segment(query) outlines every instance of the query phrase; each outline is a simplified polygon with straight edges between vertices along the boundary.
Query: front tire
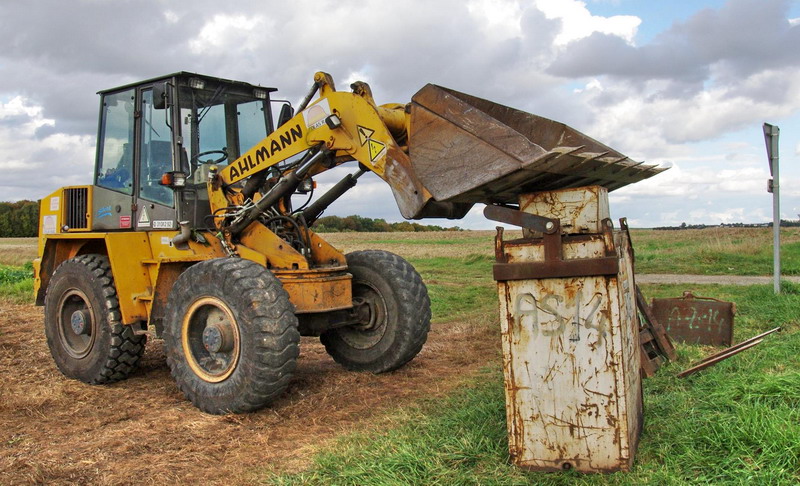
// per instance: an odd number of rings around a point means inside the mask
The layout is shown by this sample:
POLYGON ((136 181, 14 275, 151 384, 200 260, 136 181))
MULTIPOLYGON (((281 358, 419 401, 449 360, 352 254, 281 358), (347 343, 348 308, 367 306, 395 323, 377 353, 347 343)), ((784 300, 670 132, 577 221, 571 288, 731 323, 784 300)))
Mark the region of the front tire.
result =
POLYGON ((170 304, 164 336, 168 364, 172 375, 184 395, 202 411, 214 414, 251 412, 268 405, 286 389, 296 366, 300 339, 293 307, 279 280, 263 266, 251 261, 232 258, 221 258, 198 263, 181 274, 170 293, 170 304))
POLYGON ((45 331, 47 342, 56 365, 65 376, 91 384, 108 384, 127 378, 137 367, 145 347, 146 335, 136 335, 131 327, 122 324, 118 298, 108 258, 102 255, 91 254, 78 256, 62 263, 55 271, 48 285, 45 301, 45 331))
POLYGON ((425 285, 413 266, 399 256, 389 252, 376 250, 351 252, 346 255, 349 271, 353 276, 353 298, 358 307, 360 321, 357 325, 328 330, 319 337, 333 359, 350 370, 380 373, 394 370, 406 364, 420 352, 429 332, 431 315, 430 302, 425 285))

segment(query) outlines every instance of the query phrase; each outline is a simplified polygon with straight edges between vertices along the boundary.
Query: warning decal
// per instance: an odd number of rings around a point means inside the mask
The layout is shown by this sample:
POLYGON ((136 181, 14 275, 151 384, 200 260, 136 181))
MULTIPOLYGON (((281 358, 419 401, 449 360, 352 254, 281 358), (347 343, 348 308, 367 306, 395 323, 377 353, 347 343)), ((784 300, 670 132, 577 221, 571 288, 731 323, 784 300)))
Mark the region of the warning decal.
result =
POLYGON ((142 208, 141 216, 139 218, 137 225, 140 226, 150 226, 150 221, 147 213, 145 208, 142 208))
POLYGON ((370 159, 371 162, 375 162, 379 158, 383 156, 386 150, 386 144, 371 138, 375 131, 374 129, 370 129, 363 126, 357 125, 357 130, 361 146, 367 145, 370 159))
POLYGON ((359 125, 358 124, 357 129, 361 146, 364 146, 373 134, 376 131, 359 125))
POLYGON ((369 151, 370 159, 373 162, 381 156, 382 156, 386 149, 386 144, 370 139, 368 141, 368 147, 369 151))

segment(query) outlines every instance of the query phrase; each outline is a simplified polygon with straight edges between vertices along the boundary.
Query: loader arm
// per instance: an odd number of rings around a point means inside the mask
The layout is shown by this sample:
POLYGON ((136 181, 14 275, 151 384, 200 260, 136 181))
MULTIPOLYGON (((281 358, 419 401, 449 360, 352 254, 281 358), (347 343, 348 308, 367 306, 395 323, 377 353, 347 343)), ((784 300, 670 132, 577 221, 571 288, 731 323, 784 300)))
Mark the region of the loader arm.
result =
MULTIPOLYGON (((318 99, 222 170, 209 183, 208 188, 213 214, 223 214, 223 209, 232 205, 242 205, 249 198, 264 198, 251 186, 241 191, 231 190, 231 185, 244 180, 257 181, 254 185, 264 184, 266 172, 287 181, 301 182, 304 177, 315 175, 348 161, 358 161, 362 167, 376 174, 390 185, 402 215, 408 219, 424 216, 462 217, 457 205, 432 201, 432 195, 414 174, 406 147, 401 147, 396 140, 407 138, 408 118, 403 105, 376 106, 366 83, 354 83, 354 93, 336 91, 329 75, 320 72, 315 75, 315 86, 320 93, 318 99), (281 163, 304 152, 319 156, 303 159, 285 169, 281 163)), ((286 183, 270 205, 294 191, 296 184, 286 183)), ((218 227, 226 221, 221 216, 214 219, 218 227)), ((241 231, 246 225, 233 226, 234 233, 241 231)), ((261 210, 267 206, 265 200, 261 210)))
POLYGON ((281 201, 290 196, 304 179, 348 161, 358 161, 362 171, 337 184, 332 194, 325 194, 306 218, 312 221, 365 171, 372 171, 390 185, 402 216, 407 219, 435 217, 457 219, 463 218, 475 203, 514 205, 522 193, 596 185, 612 190, 657 174, 664 169, 633 161, 607 146, 561 123, 452 90, 429 84, 422 88, 407 105, 394 104, 377 106, 367 83, 357 82, 351 85, 353 92, 336 92, 331 75, 318 71, 311 90, 294 117, 226 167, 209 179, 208 189, 216 226, 235 237, 268 208, 283 213, 281 201), (246 185, 239 189, 232 185, 247 179, 246 185), (318 93, 319 97, 309 105, 309 101, 318 93), (300 160, 292 159, 304 153, 300 160))

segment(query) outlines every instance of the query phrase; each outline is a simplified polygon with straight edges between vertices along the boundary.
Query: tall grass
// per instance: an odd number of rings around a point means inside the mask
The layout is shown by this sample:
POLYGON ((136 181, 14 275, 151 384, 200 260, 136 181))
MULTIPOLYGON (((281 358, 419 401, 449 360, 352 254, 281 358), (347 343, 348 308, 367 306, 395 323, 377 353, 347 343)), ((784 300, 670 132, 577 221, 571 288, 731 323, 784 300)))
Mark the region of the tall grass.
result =
MULTIPOLYGON (((773 270, 773 241, 772 230, 768 228, 708 228, 701 230, 663 231, 651 230, 632 230, 632 239, 636 254, 636 273, 661 273, 727 275, 770 275, 773 270)), ((782 273, 786 275, 800 275, 800 228, 788 228, 781 231, 781 259, 782 273)))
POLYGON ((21 266, 16 266, 0 265, 0 299, 16 303, 25 303, 31 301, 33 292, 33 270, 32 263, 29 261, 21 266))

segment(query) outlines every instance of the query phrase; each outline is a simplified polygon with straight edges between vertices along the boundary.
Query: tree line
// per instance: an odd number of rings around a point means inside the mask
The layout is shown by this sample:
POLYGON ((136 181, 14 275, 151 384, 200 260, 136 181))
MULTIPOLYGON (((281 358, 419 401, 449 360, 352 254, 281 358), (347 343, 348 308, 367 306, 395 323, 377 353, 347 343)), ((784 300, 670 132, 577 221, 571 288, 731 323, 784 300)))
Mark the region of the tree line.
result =
MULTIPOLYGON (((396 223, 389 223, 382 219, 375 219, 354 215, 345 217, 333 216, 325 216, 316 221, 313 227, 316 232, 414 232, 437 231, 461 231, 460 227, 444 227, 436 225, 425 225, 414 222, 404 221, 396 223)), ((14 202, 0 202, 0 237, 33 237, 38 236, 39 202, 26 200, 14 202)))
POLYGON ((323 233, 328 232, 415 232, 438 231, 461 231, 460 227, 444 227, 436 225, 425 225, 414 222, 405 221, 394 223, 389 223, 382 219, 375 219, 354 215, 345 217, 333 216, 327 216, 319 218, 312 226, 315 231, 323 233))
POLYGON ((38 201, 23 200, 15 202, 0 202, 0 237, 34 237, 38 235, 39 205, 38 201))

